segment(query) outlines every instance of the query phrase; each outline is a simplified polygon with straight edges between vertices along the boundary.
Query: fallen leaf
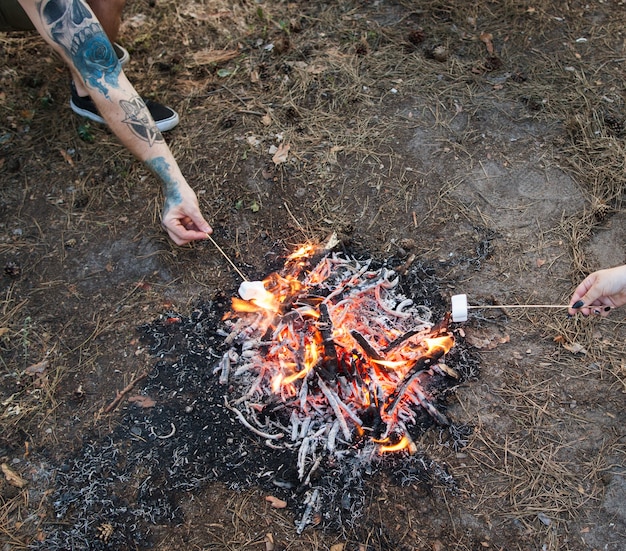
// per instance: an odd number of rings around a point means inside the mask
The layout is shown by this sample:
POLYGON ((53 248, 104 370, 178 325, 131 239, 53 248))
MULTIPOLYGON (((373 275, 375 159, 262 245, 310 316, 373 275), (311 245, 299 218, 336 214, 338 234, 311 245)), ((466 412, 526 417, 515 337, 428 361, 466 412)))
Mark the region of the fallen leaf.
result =
POLYGON ((24 373, 33 377, 33 383, 36 388, 42 388, 48 385, 48 377, 47 368, 49 363, 48 360, 43 360, 37 363, 30 366, 25 369, 24 373))
POLYGON ((275 548, 274 543, 273 535, 271 533, 267 533, 265 537, 265 547, 266 551, 274 551, 275 548))
POLYGON ((18 488, 22 488, 27 485, 27 481, 25 480, 18 474, 14 471, 4 462, 1 466, 2 471, 8 483, 13 486, 18 488))
POLYGON ((7 333, 9 332, 9 328, 7 327, 0 327, 0 337, 1 337, 7 333))
POLYGON ((34 376, 40 376, 45 373, 47 367, 49 363, 48 360, 43 360, 39 362, 30 366, 25 369, 25 373, 34 376))
POLYGON ((536 261, 536 265, 539 269, 540 268, 546 263, 546 260, 544 259, 537 259, 536 261))
POLYGON ((466 334, 466 342, 477 349, 490 350, 495 349, 498 345, 510 342, 510 336, 506 334, 494 333, 495 332, 472 330, 470 333, 469 329, 466 334))
POLYGON ((149 396, 141 395, 135 395, 128 398, 128 402, 137 404, 140 408, 150 408, 156 406, 156 401, 149 396))
POLYGON ((585 355, 587 354, 587 350, 581 345, 578 343, 573 342, 575 343, 563 343, 563 347, 567 350, 574 354, 578 354, 579 353, 585 355))
POLYGON ((287 502, 273 496, 266 496, 265 500, 270 503, 270 504, 273 508, 282 509, 287 507, 287 502))
POLYGON ((331 551, 343 551, 344 549, 344 543, 337 543, 339 544, 335 544, 331 545, 330 550, 331 551))
POLYGON ((272 119, 268 112, 261 118, 261 121, 264 126, 270 126, 272 123, 272 119))
POLYGON ((291 146, 287 143, 282 143, 278 148, 274 155, 273 154, 272 161, 277 165, 286 162, 288 157, 288 153, 291 146))
POLYGON ((484 32, 480 34, 479 39, 485 44, 487 51, 489 55, 493 55, 494 51, 493 42, 492 44, 493 34, 484 32))
POLYGON ((74 162, 70 155, 65 151, 63 150, 59 150, 60 153, 64 159, 69 165, 73 167, 74 166, 74 162))

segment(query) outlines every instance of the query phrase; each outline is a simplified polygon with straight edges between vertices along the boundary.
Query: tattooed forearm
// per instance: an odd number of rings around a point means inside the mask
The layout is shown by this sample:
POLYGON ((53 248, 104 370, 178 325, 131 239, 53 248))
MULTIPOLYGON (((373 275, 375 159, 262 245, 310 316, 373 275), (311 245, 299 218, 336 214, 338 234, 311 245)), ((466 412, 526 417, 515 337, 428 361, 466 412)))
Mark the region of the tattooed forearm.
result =
POLYGON ((110 85, 116 87, 121 68, 114 50, 103 29, 85 3, 81 0, 42 0, 38 5, 39 12, 52 40, 61 46, 73 62, 76 68, 88 84, 99 89, 107 98, 110 85))
POLYGON ((165 199, 164 211, 166 212, 171 208, 182 203, 182 197, 179 190, 179 184, 177 180, 172 177, 170 170, 171 167, 163 157, 158 157, 145 162, 152 172, 162 180, 163 184, 163 188, 165 199))
POLYGON ((135 135, 147 143, 151 146, 156 143, 162 143, 164 140, 156 125, 149 115, 149 111, 142 99, 138 95, 129 101, 121 100, 120 105, 126 114, 126 118, 122 122, 128 125, 135 135))

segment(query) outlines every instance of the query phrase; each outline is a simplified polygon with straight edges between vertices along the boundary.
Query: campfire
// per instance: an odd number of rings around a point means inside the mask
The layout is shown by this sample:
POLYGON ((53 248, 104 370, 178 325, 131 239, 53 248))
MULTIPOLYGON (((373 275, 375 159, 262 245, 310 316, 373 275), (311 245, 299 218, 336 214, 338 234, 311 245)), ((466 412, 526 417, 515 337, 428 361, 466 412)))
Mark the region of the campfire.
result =
POLYGON ((402 452, 414 454, 417 447, 410 430, 427 414, 440 426, 449 426, 448 418, 436 407, 429 391, 433 378, 459 380, 459 373, 445 363, 446 355, 454 345, 454 338, 448 328, 449 315, 434 323, 432 310, 401 293, 399 274, 384 265, 374 269, 372 260, 361 261, 335 253, 321 252, 319 247, 304 246, 288 257, 280 273, 273 273, 262 282, 244 282, 239 291, 243 298, 232 297, 232 310, 225 315, 225 352, 213 370, 222 385, 229 385, 224 404, 246 428, 262 438, 270 448, 297 450, 297 472, 299 483, 307 485, 325 457, 341 458, 347 453, 368 456, 402 452))
POLYGON ((235 298, 218 293, 211 301, 203 301, 188 315, 171 311, 141 328, 142 341, 158 361, 142 382, 141 394, 154 399, 154 407, 129 406, 115 429, 100 439, 86 441, 83 450, 69 458, 56 474, 57 490, 52 498, 59 528, 46 536, 45 549, 55 551, 69 548, 85 549, 102 539, 102 527, 113 526, 107 545, 121 549, 142 547, 154 523, 183 523, 181 501, 214 480, 236 491, 256 485, 269 497, 281 500, 294 512, 298 533, 313 524, 330 530, 360 529, 381 476, 392 485, 429 491, 434 486, 454 492, 457 484, 445 466, 429 458, 420 437, 433 425, 440 427, 439 443, 462 449, 472 428, 450 422, 444 413, 445 396, 460 383, 478 375, 478 366, 459 336, 455 344, 435 271, 417 261, 408 264, 393 258, 383 261, 306 246, 288 257, 280 269, 261 282, 245 282, 235 298))

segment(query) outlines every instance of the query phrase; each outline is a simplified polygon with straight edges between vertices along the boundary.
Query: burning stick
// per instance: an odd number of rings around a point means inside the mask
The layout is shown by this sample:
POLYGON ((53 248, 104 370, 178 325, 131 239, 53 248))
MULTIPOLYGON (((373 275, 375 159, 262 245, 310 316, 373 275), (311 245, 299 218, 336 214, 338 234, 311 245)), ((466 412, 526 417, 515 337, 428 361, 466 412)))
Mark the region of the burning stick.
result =
POLYGON ((366 354, 370 359, 380 361, 384 360, 384 357, 380 355, 358 331, 354 330, 350 331, 350 333, 352 336, 358 343, 366 354))
MULTIPOLYGON (((392 416, 404 395, 415 380, 423 373, 438 361, 446 352, 446 348, 440 344, 436 344, 433 349, 428 351, 425 355, 418 359, 416 363, 405 376, 402 382, 390 396, 384 410, 386 414, 392 416)), ((415 393, 422 406, 441 424, 445 426, 449 424, 447 418, 440 413, 427 399, 424 393, 419 389, 415 389, 415 393)))
POLYGON ((298 468, 298 479, 302 480, 304 476, 304 473, 306 458, 309 449, 310 439, 307 437, 305 437, 302 442, 299 449, 297 462, 298 468))
POLYGON ((338 420, 335 420, 330 431, 328 435, 327 442, 327 449, 332 452, 335 448, 336 437, 339 431, 340 425, 338 420))
POLYGON ((419 329, 415 329, 408 331, 388 344, 383 350, 383 353, 386 354, 390 352, 395 348, 396 348, 405 341, 411 338, 415 335, 421 333, 419 332, 425 331, 423 327, 419 329))
POLYGON ((325 356, 324 363, 326 367, 326 371, 328 375, 328 379, 332 382, 334 382, 336 377, 338 366, 337 352, 335 346, 332 335, 333 331, 332 324, 327 304, 321 303, 319 307, 320 313, 319 326, 319 330, 322 336, 325 356))

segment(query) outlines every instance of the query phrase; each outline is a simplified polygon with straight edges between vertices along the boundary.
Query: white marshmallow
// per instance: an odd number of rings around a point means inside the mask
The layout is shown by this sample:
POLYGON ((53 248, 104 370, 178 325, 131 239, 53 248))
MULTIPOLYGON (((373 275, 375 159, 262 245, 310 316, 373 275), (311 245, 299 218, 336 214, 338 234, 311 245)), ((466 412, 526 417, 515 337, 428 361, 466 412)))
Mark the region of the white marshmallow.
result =
POLYGON ((261 300, 265 299, 266 301, 273 298, 273 295, 266 290, 262 281, 245 281, 240 284, 238 292, 241 298, 248 301, 254 299, 261 300))
POLYGON ((452 311, 452 322, 462 322, 467 321, 468 317, 468 309, 467 294, 460 294, 458 295, 454 295, 451 297, 452 311))

